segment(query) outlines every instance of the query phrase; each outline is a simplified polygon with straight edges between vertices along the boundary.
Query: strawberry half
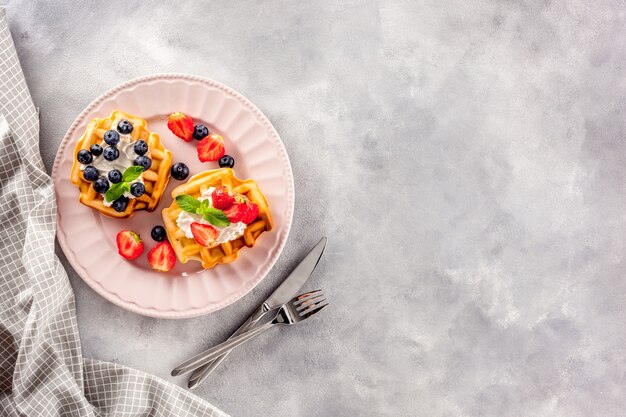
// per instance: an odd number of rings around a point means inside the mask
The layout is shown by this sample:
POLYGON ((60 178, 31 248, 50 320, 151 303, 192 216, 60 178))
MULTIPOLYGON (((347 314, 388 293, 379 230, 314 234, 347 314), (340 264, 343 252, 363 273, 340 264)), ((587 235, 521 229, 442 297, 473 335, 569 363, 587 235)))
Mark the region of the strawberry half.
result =
POLYGON ((164 241, 159 243, 149 251, 148 255, 148 259, 151 266, 154 270, 163 272, 167 272, 171 270, 174 266, 176 262, 176 259, 174 251, 172 247, 168 241, 164 241))
POLYGON ((224 210, 229 208, 235 203, 235 198, 230 194, 228 189, 224 186, 220 186, 215 189, 211 194, 212 206, 217 209, 224 210))
POLYGON ((249 201, 245 196, 241 195, 237 195, 235 198, 235 203, 229 208, 224 211, 229 220, 234 223, 241 222, 248 224, 252 223, 258 217, 259 211, 257 204, 249 201))
POLYGON ((247 208, 247 203, 234 203, 230 208, 224 211, 225 214, 232 223, 236 223, 242 221, 246 214, 247 208))
POLYGON ((211 134, 199 142, 197 147, 198 157, 201 162, 216 161, 220 159, 225 153, 224 140, 220 135, 215 134, 211 134))
POLYGON ((208 247, 218 238, 219 234, 217 229, 210 225, 197 222, 193 222, 190 227, 194 238, 197 243, 203 246, 208 247))
POLYGON ((192 140, 192 138, 194 131, 194 122, 191 116, 181 112, 174 112, 168 116, 167 123, 168 128, 173 134, 182 139, 188 142, 192 140))
POLYGON ((244 215, 241 221, 246 224, 249 224, 255 221, 258 216, 259 212, 259 210, 257 204, 250 202, 248 202, 244 204, 246 204, 246 208, 244 212, 244 215))
POLYGON ((139 235, 131 231, 127 230, 122 230, 117 234, 116 239, 119 254, 124 258, 128 260, 132 260, 136 259, 143 253, 144 249, 144 245, 139 235))

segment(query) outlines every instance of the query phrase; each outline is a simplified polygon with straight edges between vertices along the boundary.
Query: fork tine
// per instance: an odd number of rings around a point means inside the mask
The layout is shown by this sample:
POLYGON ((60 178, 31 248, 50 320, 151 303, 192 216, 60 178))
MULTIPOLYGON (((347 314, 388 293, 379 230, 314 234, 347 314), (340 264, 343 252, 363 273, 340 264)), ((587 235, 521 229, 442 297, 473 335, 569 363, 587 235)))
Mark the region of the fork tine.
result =
POLYGON ((306 310, 299 313, 299 316, 302 317, 306 316, 305 318, 309 317, 314 314, 315 314, 328 305, 330 304, 327 301, 322 304, 317 304, 306 310))
POLYGON ((297 306, 307 301, 321 293, 322 290, 315 290, 304 294, 297 296, 295 301, 293 303, 294 306, 297 306))
POLYGON ((312 298, 306 301, 302 304, 296 308, 296 311, 301 311, 321 302, 326 300, 326 299, 324 294, 320 294, 320 295, 314 298, 312 298))

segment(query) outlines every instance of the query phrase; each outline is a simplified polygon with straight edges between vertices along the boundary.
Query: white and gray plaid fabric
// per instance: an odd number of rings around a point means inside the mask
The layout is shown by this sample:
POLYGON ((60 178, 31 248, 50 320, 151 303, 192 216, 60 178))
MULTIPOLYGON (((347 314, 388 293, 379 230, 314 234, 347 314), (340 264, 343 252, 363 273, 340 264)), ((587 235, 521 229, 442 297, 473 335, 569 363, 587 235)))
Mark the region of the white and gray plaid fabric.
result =
POLYGON ((150 375, 115 364, 83 359, 76 321, 73 293, 66 274, 54 252, 55 219, 56 207, 52 181, 45 171, 39 152, 38 141, 39 128, 37 111, 32 102, 7 25, 4 10, 0 8, 0 416, 226 416, 220 410, 182 389, 150 375))

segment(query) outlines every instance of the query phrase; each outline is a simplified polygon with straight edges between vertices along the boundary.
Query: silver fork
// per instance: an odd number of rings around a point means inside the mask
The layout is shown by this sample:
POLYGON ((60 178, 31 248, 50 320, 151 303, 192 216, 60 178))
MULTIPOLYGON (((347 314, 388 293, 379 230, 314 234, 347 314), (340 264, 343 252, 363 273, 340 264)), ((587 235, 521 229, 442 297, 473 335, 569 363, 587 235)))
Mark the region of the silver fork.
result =
POLYGON ((242 344, 263 332, 277 325, 292 325, 300 322, 316 314, 329 304, 321 290, 311 291, 295 297, 275 310, 276 311, 273 320, 230 339, 223 343, 205 351, 197 355, 182 363, 171 372, 172 376, 182 375, 190 372, 210 362, 224 353, 242 344))

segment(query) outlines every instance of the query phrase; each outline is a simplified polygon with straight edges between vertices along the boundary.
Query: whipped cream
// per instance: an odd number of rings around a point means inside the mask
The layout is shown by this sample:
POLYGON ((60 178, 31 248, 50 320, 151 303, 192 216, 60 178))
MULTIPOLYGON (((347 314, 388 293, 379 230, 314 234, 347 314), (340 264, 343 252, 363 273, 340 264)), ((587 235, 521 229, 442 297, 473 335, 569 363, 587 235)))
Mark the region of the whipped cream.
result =
MULTIPOLYGON (((194 222, 211 225, 213 227, 218 230, 219 235, 214 244, 222 244, 236 239, 243 235, 246 225, 245 223, 241 222, 233 223, 232 221, 229 226, 223 227, 212 225, 201 216, 197 214, 190 213, 182 210, 176 221, 179 228, 184 232, 186 237, 192 239, 193 235, 191 231, 191 224, 194 222)), ((208 200, 210 205, 212 206, 212 200, 211 195, 215 188, 216 187, 208 187, 198 199, 199 201, 208 200)))
MULTIPOLYGON (((128 168, 133 165, 134 160, 138 155, 134 150, 134 146, 135 142, 131 141, 131 134, 122 134, 118 132, 120 138, 119 142, 116 146, 119 152, 119 157, 113 161, 106 160, 102 154, 100 156, 94 157, 92 163, 90 165, 95 167, 98 171, 100 175, 108 179, 108 174, 111 170, 116 169, 123 173, 128 168)), ((130 182, 129 185, 139 182, 144 183, 142 174, 136 179, 130 182)), ((125 192, 123 195, 130 199, 137 198, 129 192, 125 192)), ((112 206, 113 202, 107 202, 105 198, 103 198, 103 204, 108 207, 112 206)), ((110 145, 103 141, 99 145, 104 149, 110 145)), ((79 169, 84 170, 88 165, 83 164, 79 169)), ((150 156, 148 151, 145 156, 150 156)))

